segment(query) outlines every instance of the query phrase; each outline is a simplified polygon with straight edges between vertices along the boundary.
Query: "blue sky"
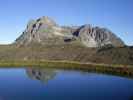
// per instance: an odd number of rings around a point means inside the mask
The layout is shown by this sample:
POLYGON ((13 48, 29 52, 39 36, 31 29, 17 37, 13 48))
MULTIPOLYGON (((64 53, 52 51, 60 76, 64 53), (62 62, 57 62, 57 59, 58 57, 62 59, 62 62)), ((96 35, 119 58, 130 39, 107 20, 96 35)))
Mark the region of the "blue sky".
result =
POLYGON ((108 28, 109 29, 125 41, 125 43, 129 45, 133 45, 133 0, 0 0, 0 43, 10 43, 14 41, 22 32, 25 28, 27 24, 27 22, 31 19, 35 19, 42 16, 48 16, 52 18, 58 23, 61 25, 74 25, 91 24, 95 26, 99 26, 108 28))

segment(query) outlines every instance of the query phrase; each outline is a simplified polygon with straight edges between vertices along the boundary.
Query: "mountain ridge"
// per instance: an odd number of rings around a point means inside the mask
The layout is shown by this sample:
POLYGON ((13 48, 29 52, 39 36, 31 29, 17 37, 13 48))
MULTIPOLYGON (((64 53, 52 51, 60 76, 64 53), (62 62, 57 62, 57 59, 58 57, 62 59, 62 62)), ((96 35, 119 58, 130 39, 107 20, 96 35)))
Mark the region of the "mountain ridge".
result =
POLYGON ((124 42, 113 33, 109 30, 105 28, 95 27, 91 26, 90 24, 86 24, 81 26, 73 26, 75 27, 69 26, 61 26, 57 24, 54 20, 46 16, 44 16, 35 20, 33 20, 28 23, 27 27, 20 37, 18 37, 14 43, 14 44, 19 45, 28 46, 32 43, 37 43, 43 45, 58 45, 71 44, 75 45, 76 44, 82 45, 86 47, 99 47, 104 46, 110 44, 115 47, 121 47, 125 46, 124 42))

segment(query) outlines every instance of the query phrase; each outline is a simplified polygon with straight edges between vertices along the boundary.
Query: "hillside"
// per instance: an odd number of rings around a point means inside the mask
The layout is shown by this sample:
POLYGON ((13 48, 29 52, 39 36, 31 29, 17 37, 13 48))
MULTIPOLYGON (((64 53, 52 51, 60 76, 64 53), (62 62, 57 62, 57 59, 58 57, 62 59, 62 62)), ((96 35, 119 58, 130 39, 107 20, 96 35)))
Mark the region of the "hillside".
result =
POLYGON ((41 46, 33 47, 25 47, 7 46, 0 46, 0 60, 10 61, 25 60, 23 61, 34 60, 43 60, 60 61, 64 60, 67 61, 77 61, 83 63, 91 62, 96 63, 114 64, 132 65, 133 65, 133 47, 123 47, 103 48, 87 48, 80 46, 73 46, 73 47, 70 45, 62 45, 57 46, 49 46, 45 47, 41 46))

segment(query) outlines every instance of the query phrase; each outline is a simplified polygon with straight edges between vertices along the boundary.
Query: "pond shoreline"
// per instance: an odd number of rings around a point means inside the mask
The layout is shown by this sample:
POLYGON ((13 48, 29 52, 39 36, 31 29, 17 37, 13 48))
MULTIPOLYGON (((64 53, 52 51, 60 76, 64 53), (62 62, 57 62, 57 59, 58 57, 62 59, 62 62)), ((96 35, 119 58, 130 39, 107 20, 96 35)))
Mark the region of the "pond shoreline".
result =
POLYGON ((34 61, 32 60, 28 61, 20 60, 22 61, 18 60, 19 61, 14 60, 16 61, 0 61, 0 67, 3 68, 8 68, 12 67, 12 66, 16 68, 27 67, 31 67, 46 68, 54 68, 69 69, 85 70, 88 71, 88 70, 93 71, 104 72, 113 73, 120 74, 124 75, 133 76, 133 65, 119 65, 109 64, 105 64, 89 63, 82 63, 74 61, 52 61, 44 60, 36 61, 38 60, 34 61))

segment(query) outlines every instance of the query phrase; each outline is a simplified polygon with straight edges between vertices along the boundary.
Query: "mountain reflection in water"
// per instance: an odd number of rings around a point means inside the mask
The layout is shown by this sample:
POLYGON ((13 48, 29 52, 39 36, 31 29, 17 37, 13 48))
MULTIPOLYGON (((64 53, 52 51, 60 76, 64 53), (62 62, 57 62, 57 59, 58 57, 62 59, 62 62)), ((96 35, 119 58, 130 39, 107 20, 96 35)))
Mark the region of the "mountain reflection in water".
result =
POLYGON ((59 70, 53 69, 46 69, 32 68, 28 68, 27 67, 26 72, 29 78, 41 81, 41 82, 46 83, 50 80, 54 79, 58 71, 59 70))
MULTIPOLYGON (((26 73, 30 79, 37 80, 42 81, 40 82, 46 83, 50 80, 54 79, 59 72, 62 71, 67 71, 69 70, 61 69, 63 70, 52 68, 35 68, 32 67, 24 69, 26 70, 26 73)), ((84 74, 82 75, 86 74, 91 73, 98 73, 96 74, 101 73, 102 75, 102 73, 106 75, 110 75, 123 77, 133 79, 133 76, 125 75, 127 74, 123 75, 125 74, 115 73, 103 71, 88 70, 90 69, 86 70, 77 70, 80 74, 84 74)), ((76 71, 76 70, 72 70, 72 71, 76 71)))

